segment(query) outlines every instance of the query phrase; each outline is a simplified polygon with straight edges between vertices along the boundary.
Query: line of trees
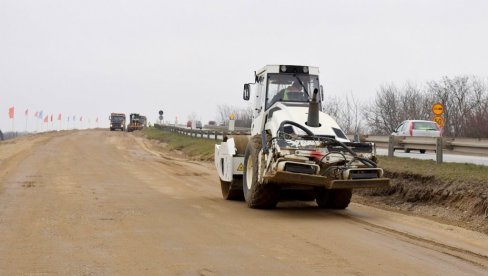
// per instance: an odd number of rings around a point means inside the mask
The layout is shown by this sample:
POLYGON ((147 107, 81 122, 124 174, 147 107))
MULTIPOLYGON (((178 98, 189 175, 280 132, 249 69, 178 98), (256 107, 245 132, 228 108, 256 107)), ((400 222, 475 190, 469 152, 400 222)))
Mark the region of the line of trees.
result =
POLYGON ((235 118, 235 127, 250 127, 252 122, 252 107, 245 108, 241 108, 233 106, 227 105, 217 105, 217 121, 222 124, 227 125, 231 114, 233 114, 235 118))
MULTIPOLYGON (((346 133, 351 134, 389 135, 403 121, 409 119, 432 120, 434 116, 432 112, 432 104, 439 102, 444 105, 444 112, 443 116, 445 120, 444 136, 455 137, 488 138, 488 80, 473 76, 446 77, 436 81, 429 81, 421 85, 408 82, 401 86, 390 84, 380 86, 373 100, 369 103, 362 103, 350 92, 341 97, 326 97, 323 103, 323 111, 333 117, 346 133)), ((252 120, 252 108, 243 108, 227 105, 218 105, 217 110, 217 120, 221 123, 227 124, 230 114, 235 114, 237 127, 250 127, 252 120)))
POLYGON ((444 136, 454 137, 488 138, 488 86, 486 80, 472 76, 458 76, 453 78, 445 77, 438 81, 430 81, 423 85, 407 83, 401 87, 391 84, 381 86, 377 92, 375 98, 371 103, 362 105, 351 94, 341 98, 327 98, 324 104, 324 111, 336 119, 339 125, 348 133, 367 133, 377 135, 389 135, 403 120, 412 119, 432 120, 433 115, 431 108, 434 103, 439 102, 444 105, 444 117, 445 121, 444 136))

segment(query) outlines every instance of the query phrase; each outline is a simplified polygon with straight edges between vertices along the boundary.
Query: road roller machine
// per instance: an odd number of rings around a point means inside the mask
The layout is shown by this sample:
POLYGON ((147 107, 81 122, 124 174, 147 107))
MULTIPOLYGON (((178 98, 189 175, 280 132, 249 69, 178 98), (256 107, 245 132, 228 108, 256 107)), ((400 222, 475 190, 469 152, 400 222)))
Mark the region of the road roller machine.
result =
POLYGON ((376 150, 374 143, 351 142, 334 119, 322 111, 322 104, 326 99, 319 81, 319 71, 318 67, 289 65, 269 65, 255 72, 254 82, 244 84, 243 99, 247 101, 252 99, 253 116, 250 135, 232 135, 223 137, 222 143, 215 145, 215 165, 219 175, 223 198, 229 200, 244 200, 250 208, 268 209, 275 207, 280 200, 315 200, 319 208, 344 209, 349 205, 353 189, 384 188, 389 186, 389 179, 383 176, 383 170, 377 165, 376 150))

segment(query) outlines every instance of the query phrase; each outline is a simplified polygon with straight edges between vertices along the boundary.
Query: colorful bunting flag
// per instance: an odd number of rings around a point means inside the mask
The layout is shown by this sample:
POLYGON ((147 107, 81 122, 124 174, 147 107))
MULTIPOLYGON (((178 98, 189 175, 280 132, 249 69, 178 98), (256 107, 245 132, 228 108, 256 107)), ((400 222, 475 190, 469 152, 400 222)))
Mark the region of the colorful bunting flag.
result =
POLYGON ((62 115, 63 114, 59 113, 58 118, 58 120, 61 120, 62 119, 62 115))
POLYGON ((48 116, 49 117, 47 114, 44 119, 44 121, 46 124, 49 120, 48 116))
POLYGON ((9 108, 9 118, 12 119, 14 118, 14 107, 13 106, 9 108))

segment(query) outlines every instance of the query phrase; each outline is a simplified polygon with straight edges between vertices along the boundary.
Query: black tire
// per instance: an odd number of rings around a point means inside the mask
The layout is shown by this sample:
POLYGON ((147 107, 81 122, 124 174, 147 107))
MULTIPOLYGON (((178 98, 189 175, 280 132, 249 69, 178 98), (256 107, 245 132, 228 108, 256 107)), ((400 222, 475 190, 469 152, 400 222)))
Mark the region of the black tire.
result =
POLYGON ((244 197, 242 185, 242 178, 234 178, 232 182, 229 182, 220 180, 221 184, 221 189, 223 198, 227 200, 238 200, 240 201, 244 199, 244 197))
POLYGON ((405 151, 404 149, 405 153, 410 153, 410 149, 405 149, 405 151))
POLYGON ((328 191, 328 195, 327 204, 328 208, 335 209, 346 209, 348 206, 350 202, 352 195, 352 189, 334 189, 328 191))
POLYGON ((426 150, 424 149, 422 150, 420 150, 421 155, 422 154, 425 154, 426 152, 426 150))
POLYGON ((259 209, 271 209, 277 206, 280 195, 280 187, 273 184, 264 184, 258 182, 258 160, 259 152, 261 149, 261 145, 260 141, 261 137, 258 135, 251 139, 246 148, 244 161, 243 190, 244 197, 248 207, 259 209))
POLYGON ((315 200, 319 208, 329 208, 328 201, 329 195, 329 191, 331 191, 324 188, 316 188, 314 192, 315 192, 315 200))

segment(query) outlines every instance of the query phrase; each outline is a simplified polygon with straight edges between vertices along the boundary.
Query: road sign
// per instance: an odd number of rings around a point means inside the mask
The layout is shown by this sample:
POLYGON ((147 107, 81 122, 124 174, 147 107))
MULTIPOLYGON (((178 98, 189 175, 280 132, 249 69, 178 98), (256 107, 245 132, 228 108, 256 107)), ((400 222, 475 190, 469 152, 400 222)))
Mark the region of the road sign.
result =
POLYGON ((235 116, 232 112, 232 115, 231 113, 229 117, 230 119, 231 120, 235 120, 235 116))
POLYGON ((160 117, 161 116, 163 115, 163 111, 161 109, 159 112, 160 117))
POLYGON ((445 123, 444 118, 441 116, 435 116, 433 119, 434 123, 435 121, 439 126, 444 127, 445 123))
POLYGON ((436 115, 442 115, 444 111, 444 107, 443 104, 439 103, 434 103, 436 104, 433 104, 432 108, 432 112, 436 115))

